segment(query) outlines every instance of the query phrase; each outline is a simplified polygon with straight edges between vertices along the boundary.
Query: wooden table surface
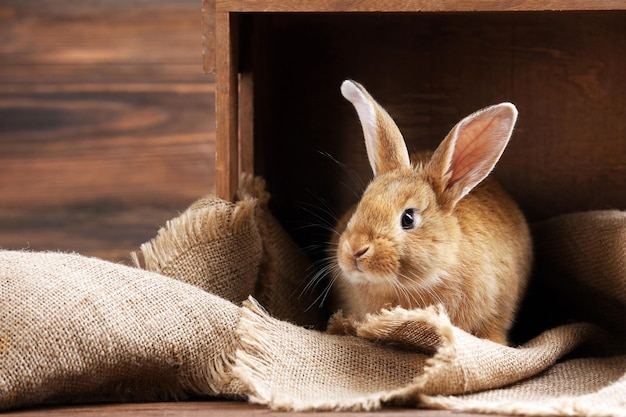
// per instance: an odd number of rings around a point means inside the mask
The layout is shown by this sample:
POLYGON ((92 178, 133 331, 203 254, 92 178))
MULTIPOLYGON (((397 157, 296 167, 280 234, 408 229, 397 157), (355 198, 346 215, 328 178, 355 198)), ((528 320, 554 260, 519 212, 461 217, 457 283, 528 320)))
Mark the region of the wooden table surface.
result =
POLYGON ((14 411, 1 414, 5 416, 26 417, 36 417, 45 416, 49 417, 62 416, 82 417, 109 416, 163 417, 167 416, 206 417, 218 416, 222 417, 247 416, 271 416, 284 417, 343 416, 348 417, 353 416, 366 417, 370 416, 389 417, 406 417, 410 416, 431 417, 476 416, 476 414, 452 413, 447 411, 398 408, 387 408, 382 410, 367 412, 283 412, 270 410, 263 406, 227 401, 206 401, 202 402, 178 402, 156 403, 122 404, 115 404, 80 406, 49 407, 14 411))

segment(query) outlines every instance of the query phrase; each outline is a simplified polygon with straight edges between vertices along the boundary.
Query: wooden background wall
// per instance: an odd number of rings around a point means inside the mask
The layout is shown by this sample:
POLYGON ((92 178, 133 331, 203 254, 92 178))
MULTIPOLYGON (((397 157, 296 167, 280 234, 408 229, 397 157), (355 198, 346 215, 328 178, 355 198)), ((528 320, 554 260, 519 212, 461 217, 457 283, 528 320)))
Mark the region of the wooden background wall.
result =
MULTIPOLYGON (((268 82, 256 83, 272 87, 272 95, 257 94, 255 133, 258 172, 267 178, 276 201, 295 200, 311 205, 339 207, 358 197, 345 187, 350 174, 319 151, 329 152, 368 179, 369 170, 354 113, 337 91, 342 78, 353 77, 363 82, 396 117, 408 137, 440 139, 456 120, 481 106, 503 100, 514 100, 521 112, 515 138, 496 172, 534 220, 571 209, 624 208, 625 149, 623 118, 626 84, 622 75, 625 59, 614 51, 624 50, 623 12, 590 17, 572 12, 556 23, 554 14, 542 14, 538 32, 535 18, 524 14, 468 20, 462 16, 410 18, 382 40, 366 28, 383 26, 387 18, 362 16, 351 32, 332 18, 313 17, 287 24, 281 16, 269 17, 276 30, 265 41, 271 45, 263 56, 268 82), (376 42, 385 42, 385 56, 404 56, 408 50, 417 58, 401 68, 389 67, 386 59, 373 60, 367 49, 376 42), (331 34, 342 35, 344 49, 351 51, 342 62, 328 45, 331 34), (455 64, 460 51, 464 54, 462 78, 455 64), (402 28, 410 26, 416 37, 407 39, 402 28), (494 83, 483 89, 482 76, 494 83), (415 86, 407 89, 399 74, 415 86), (421 38, 439 40, 424 45, 421 38), (337 123, 338 117, 349 121, 350 125, 337 123), (298 182, 284 172, 297 173, 298 182), (491 30, 495 24, 505 30, 491 30)), ((160 226, 214 187, 214 78, 202 71, 201 1, 197 0, 1 0, 0 5, 0 249, 69 250, 127 263, 129 251, 154 236, 160 226)), ((287 223, 306 219, 287 202, 279 217, 287 223)))
POLYGON ((0 4, 0 249, 67 250, 128 263, 128 253, 155 235, 160 226, 186 208, 189 203, 212 190, 214 181, 214 78, 202 71, 201 2, 197 0, 80 0, 49 1, 43 0, 3 0, 0 4))
POLYGON ((483 106, 511 100, 519 109, 519 118, 511 141, 493 174, 518 202, 532 223, 571 211, 626 208, 626 125, 625 121, 626 98, 625 57, 615 51, 626 51, 626 12, 580 12, 405 14, 307 14, 293 15, 277 13, 250 17, 259 30, 250 37, 255 44, 250 61, 255 68, 255 169, 268 180, 276 214, 305 247, 328 240, 326 229, 310 227, 315 223, 334 223, 328 212, 338 215, 357 200, 363 187, 371 177, 360 127, 352 106, 340 95, 339 86, 346 77, 360 81, 397 121, 411 151, 434 149, 457 121, 483 106))

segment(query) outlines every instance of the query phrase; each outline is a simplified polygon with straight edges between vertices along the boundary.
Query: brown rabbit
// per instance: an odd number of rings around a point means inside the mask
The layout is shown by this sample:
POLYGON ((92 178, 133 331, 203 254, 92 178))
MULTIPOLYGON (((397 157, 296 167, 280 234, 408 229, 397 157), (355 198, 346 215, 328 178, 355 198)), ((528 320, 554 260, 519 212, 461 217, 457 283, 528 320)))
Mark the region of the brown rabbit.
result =
POLYGON ((334 271, 339 275, 334 288, 337 307, 347 315, 360 319, 366 314, 397 306, 409 309, 442 303, 453 324, 479 337, 506 344, 508 331, 511 326, 530 273, 532 261, 532 245, 528 227, 523 215, 514 202, 493 179, 484 180, 494 167, 508 143, 517 117, 516 107, 509 103, 494 105, 470 115, 457 124, 434 152, 409 155, 401 133, 389 114, 358 83, 347 80, 341 86, 342 93, 356 108, 364 133, 368 158, 374 173, 374 178, 365 191, 360 202, 339 221, 333 242, 336 246, 334 271))

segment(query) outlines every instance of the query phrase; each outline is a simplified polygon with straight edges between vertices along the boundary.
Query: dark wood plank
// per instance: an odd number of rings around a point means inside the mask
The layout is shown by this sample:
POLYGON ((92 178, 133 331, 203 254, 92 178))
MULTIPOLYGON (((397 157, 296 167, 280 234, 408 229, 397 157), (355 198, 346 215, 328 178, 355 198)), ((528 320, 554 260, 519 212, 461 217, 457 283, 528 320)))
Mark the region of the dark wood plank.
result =
POLYGON ((236 14, 224 13, 218 13, 215 18, 216 30, 216 65, 219 70, 216 74, 216 133, 217 147, 221 150, 216 155, 216 192, 219 197, 226 199, 233 199, 239 179, 239 153, 238 136, 239 132, 238 117, 239 90, 238 75, 239 40, 238 31, 239 18, 236 14))
POLYGON ((102 405, 51 407, 28 409, 4 413, 3 416, 30 417, 47 416, 51 417, 62 416, 88 417, 105 415, 114 417, 119 416, 156 417, 164 416, 181 415, 188 417, 210 417, 217 416, 221 417, 242 416, 301 417, 330 416, 369 417, 373 416, 396 417, 412 416, 427 417, 454 417, 477 416, 477 414, 457 413, 441 410, 430 410, 399 408, 385 408, 379 411, 367 412, 280 412, 272 411, 263 406, 254 405, 243 403, 224 401, 206 401, 204 402, 179 402, 157 403, 123 404, 108 404, 102 405))
POLYGON ((200 5, 197 1, 185 0, 181 1, 165 0, 150 2, 135 0, 126 3, 121 1, 102 2, 96 1, 41 2, 12 0, 2 2, 2 23, 3 41, 0 45, 0 54, 5 62, 55 65, 104 64, 163 64, 197 64, 196 80, 202 73, 202 46, 200 12, 200 5))
POLYGON ((10 249, 69 250, 118 261, 127 261, 129 252, 154 235, 159 227, 197 198, 212 191, 214 184, 215 153, 214 78, 203 73, 200 19, 200 6, 196 0, 136 0, 44 2, 33 0, 6 0, 0 6, 0 111, 0 247, 10 249))
POLYGON ((547 0, 441 0, 436 2, 429 0, 376 0, 355 2, 351 0, 317 0, 304 2, 299 0, 217 0, 217 11, 252 12, 407 12, 420 12, 491 11, 576 10, 601 10, 624 9, 624 3, 619 0, 547 0))
POLYGON ((215 0, 202 0, 202 23, 203 45, 203 67, 205 72, 210 73, 214 73, 216 69, 216 60, 215 51, 216 53, 215 15, 216 9, 215 0))
POLYGON ((252 174, 255 172, 254 167, 254 109, 254 74, 251 72, 241 72, 239 76, 239 116, 238 120, 239 128, 239 138, 238 142, 239 160, 239 167, 240 173, 245 173, 252 174))
POLYGON ((187 9, 191 6, 195 8, 195 15, 198 16, 199 6, 197 0, 109 0, 105 1, 93 0, 66 0, 62 2, 25 0, 3 0, 1 10, 5 10, 2 15, 14 17, 48 17, 52 18, 65 17, 73 17, 81 19, 90 16, 105 16, 109 14, 120 14, 124 15, 137 14, 146 17, 160 16, 168 13, 173 9, 187 9))
POLYGON ((206 104, 202 97, 158 94, 103 95, 99 98, 89 97, 71 98, 68 103, 66 95, 51 95, 39 100, 11 98, 11 108, 0 109, 0 117, 6 117, 5 132, 0 132, 0 185, 3 207, 30 209, 36 207, 83 204, 94 201, 110 200, 132 204, 167 206, 186 204, 211 190, 214 146, 213 135, 197 127, 197 131, 171 131, 174 126, 190 126, 203 115, 199 110, 184 111, 184 106, 190 103, 206 104), (135 103, 134 100, 151 100, 148 105, 135 103))
POLYGON ((337 216, 358 199, 363 186, 371 177, 359 124, 352 107, 340 95, 339 86, 346 77, 362 82, 396 120, 412 151, 435 148, 457 121, 482 107, 507 100, 516 104, 521 114, 512 139, 494 174, 522 205, 532 222, 576 210, 626 208, 626 124, 622 113, 626 105, 625 58, 614 52, 626 48, 623 32, 626 12, 509 13, 301 14, 255 13, 255 23, 268 29, 262 60, 256 62, 267 78, 255 77, 255 86, 270 85, 270 90, 255 90, 256 112, 264 124, 255 124, 255 166, 273 188, 278 216, 292 229, 303 246, 325 242, 324 222, 334 223, 329 208, 337 216), (326 151, 342 164, 319 154, 326 151), (323 218, 310 214, 312 205, 323 218), (320 224, 317 233, 309 225, 320 224))
POLYGON ((0 209, 0 249, 42 251, 49 250, 75 252, 88 256, 93 256, 129 265, 132 264, 129 253, 138 250, 140 245, 154 237, 159 229, 170 219, 178 215, 179 211, 174 208, 162 208, 136 205, 126 206, 108 201, 104 201, 99 204, 68 206, 35 210, 9 209, 0 209))

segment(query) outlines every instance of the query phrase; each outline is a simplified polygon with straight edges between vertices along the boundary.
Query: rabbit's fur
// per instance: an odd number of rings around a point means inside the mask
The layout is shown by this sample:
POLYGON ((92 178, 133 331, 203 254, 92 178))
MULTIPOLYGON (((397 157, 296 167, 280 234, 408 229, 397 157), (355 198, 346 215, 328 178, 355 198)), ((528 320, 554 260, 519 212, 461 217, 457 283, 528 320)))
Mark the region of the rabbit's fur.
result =
POLYGON ((500 157, 510 138, 517 116, 517 110, 512 104, 506 103, 486 108, 467 117, 456 125, 435 151, 409 155, 401 133, 387 112, 357 82, 345 81, 342 85, 342 94, 355 106, 364 132, 368 158, 374 172, 374 178, 365 191, 359 203, 338 221, 332 247, 336 250, 334 271, 340 276, 334 286, 337 307, 347 315, 361 319, 366 314, 397 306, 410 309, 442 303, 455 325, 477 336, 506 344, 507 336, 528 280, 532 263, 532 244, 526 220, 516 204, 492 178, 485 179, 500 157))

